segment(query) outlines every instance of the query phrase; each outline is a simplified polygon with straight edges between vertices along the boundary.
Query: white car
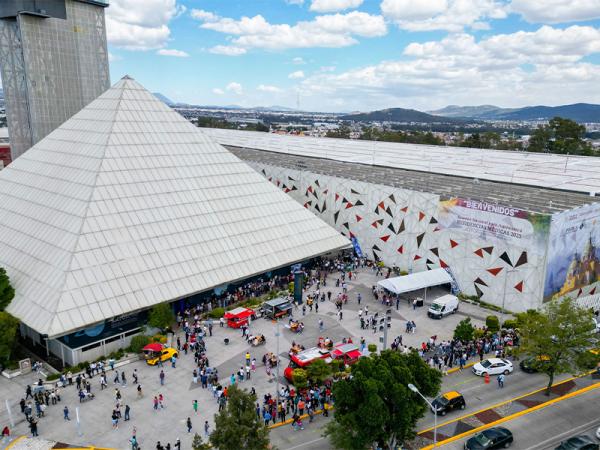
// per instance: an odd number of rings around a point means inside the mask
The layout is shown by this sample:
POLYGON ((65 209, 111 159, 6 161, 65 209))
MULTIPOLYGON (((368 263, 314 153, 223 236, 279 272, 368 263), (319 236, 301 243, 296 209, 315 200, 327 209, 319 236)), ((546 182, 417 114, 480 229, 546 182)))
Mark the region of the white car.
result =
POLYGON ((600 426, 596 431, 596 435, 597 439, 599 439, 600 441, 600 426))
POLYGON ((490 375, 508 374, 513 371, 513 364, 509 361, 505 359, 497 358, 490 358, 475 364, 472 368, 473 373, 479 376, 485 376, 486 373, 490 375))

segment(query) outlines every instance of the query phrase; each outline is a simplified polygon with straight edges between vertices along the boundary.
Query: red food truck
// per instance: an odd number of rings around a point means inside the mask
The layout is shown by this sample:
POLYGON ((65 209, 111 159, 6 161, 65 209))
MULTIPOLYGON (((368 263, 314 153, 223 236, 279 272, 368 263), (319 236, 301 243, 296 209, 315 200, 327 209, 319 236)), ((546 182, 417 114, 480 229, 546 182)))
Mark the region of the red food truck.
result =
POLYGON ((228 327, 233 328, 239 328, 249 323, 249 318, 256 319, 255 311, 251 309, 242 307, 238 307, 225 313, 224 317, 227 321, 228 327))
POLYGON ((313 347, 294 354, 290 354, 290 362, 288 366, 284 371, 285 378, 290 382, 292 382, 292 378, 293 370, 297 368, 301 368, 305 369, 314 361, 318 359, 324 359, 328 364, 330 361, 330 351, 324 348, 313 347))

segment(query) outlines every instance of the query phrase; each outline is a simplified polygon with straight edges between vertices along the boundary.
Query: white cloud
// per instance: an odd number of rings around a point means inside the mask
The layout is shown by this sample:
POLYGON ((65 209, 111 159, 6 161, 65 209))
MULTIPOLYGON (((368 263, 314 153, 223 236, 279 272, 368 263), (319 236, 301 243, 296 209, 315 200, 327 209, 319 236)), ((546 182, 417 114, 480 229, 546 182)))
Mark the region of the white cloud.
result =
POLYGON ((184 58, 190 57, 188 53, 184 51, 173 49, 161 49, 157 51, 157 54, 163 56, 168 56, 184 58))
POLYGON ((363 2, 363 0, 313 0, 309 9, 312 11, 323 13, 324 12, 330 12, 341 11, 347 9, 351 9, 358 8, 363 2))
POLYGON ((286 3, 292 5, 303 5, 304 1, 305 0, 285 0, 286 3))
POLYGON ((243 93, 243 88, 241 84, 236 82, 231 82, 225 87, 226 91, 232 92, 237 95, 242 95, 243 93))
POLYGON ((110 44, 130 50, 151 50, 165 47, 170 35, 169 22, 184 10, 184 6, 178 6, 175 0, 112 0, 110 6, 106 11, 106 17, 107 37, 110 44))
POLYGON ((563 23, 577 21, 586 21, 600 18, 600 0, 512 0, 510 5, 511 11, 522 15, 528 22, 537 23, 563 23))
POLYGON ((108 58, 109 62, 113 62, 122 60, 123 59, 121 56, 113 54, 114 53, 109 52, 108 54, 108 58))
POLYGON ((305 75, 303 71, 299 70, 300 71, 296 71, 289 74, 288 77, 290 79, 301 79, 305 77, 305 75))
POLYGON ((239 56, 247 53, 246 49, 241 47, 233 46, 218 45, 209 49, 210 53, 223 55, 230 56, 239 56))
POLYGON ((477 29, 486 29, 490 26, 484 20, 491 19, 501 19, 507 17, 507 6, 502 0, 382 0, 381 9, 384 16, 394 21, 400 28, 410 31, 446 30, 452 32, 460 32, 466 27, 477 29))
POLYGON ((296 57, 292 59, 292 63, 296 65, 301 65, 306 64, 306 63, 302 57, 296 57))
POLYGON ((222 89, 218 88, 213 88, 212 91, 214 94, 219 95, 224 95, 225 93, 222 89))
POLYGON ((275 86, 262 84, 257 87, 258 92, 259 91, 264 92, 275 93, 279 93, 283 91, 281 88, 275 86))
POLYGON ((301 21, 294 25, 284 24, 270 24, 260 14, 253 17, 243 17, 238 20, 230 18, 220 18, 215 21, 202 20, 201 28, 208 29, 229 35, 230 43, 228 47, 274 49, 324 47, 333 48, 349 46, 357 43, 356 37, 376 37, 385 35, 388 31, 382 16, 368 14, 363 12, 354 11, 344 14, 320 15, 309 21, 301 21))
POLYGON ((311 97, 316 104, 343 104, 345 109, 361 109, 400 106, 429 110, 448 104, 492 103, 502 106, 521 106, 529 104, 561 104, 577 102, 600 102, 600 92, 596 84, 600 73, 600 66, 583 61, 586 56, 600 53, 600 28, 573 26, 563 29, 544 26, 535 31, 498 35, 477 41, 471 34, 452 34, 439 41, 409 44, 404 50, 402 59, 354 69, 339 74, 317 73, 303 80, 300 85, 306 102, 311 97))
POLYGON ((199 9, 192 9, 190 14, 192 18, 202 21, 208 22, 217 21, 219 18, 219 16, 211 12, 199 9))
POLYGON ((321 66, 319 70, 322 72, 334 72, 336 69, 336 67, 334 66, 321 66))

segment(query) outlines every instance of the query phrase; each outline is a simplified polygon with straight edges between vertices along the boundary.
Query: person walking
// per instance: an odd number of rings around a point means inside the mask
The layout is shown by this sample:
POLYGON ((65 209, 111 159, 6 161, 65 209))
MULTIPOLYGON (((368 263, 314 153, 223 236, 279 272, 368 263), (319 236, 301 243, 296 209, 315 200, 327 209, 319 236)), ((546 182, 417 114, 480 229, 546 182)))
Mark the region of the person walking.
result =
POLYGON ((194 414, 197 415, 198 411, 198 400, 194 400, 193 402, 193 406, 194 414))
POLYGON ((210 426, 207 420, 206 420, 204 424, 204 433, 206 438, 209 438, 210 432, 210 426))
POLYGON ((37 419, 33 418, 32 419, 30 422, 29 426, 33 437, 37 437, 38 435, 37 419))
POLYGON ((65 404, 64 410, 63 408, 63 413, 64 421, 70 421, 69 414, 69 410, 67 406, 65 404))
POLYGON ((129 442, 131 443, 131 450, 138 450, 138 444, 137 439, 135 435, 134 435, 130 438, 129 442))
POLYGON ((186 423, 188 433, 191 433, 192 428, 192 424, 191 419, 192 418, 188 417, 186 423))
POLYGON ((322 319, 319 319, 318 323, 319 327, 319 331, 322 332, 323 332, 324 328, 324 323, 322 319))
POLYGON ((498 386, 501 390, 504 386, 505 376, 504 374, 500 374, 497 379, 498 381, 498 386))
POLYGON ((165 375, 164 371, 161 369, 159 376, 161 386, 162 385, 164 385, 165 375))
POLYGON ((129 421, 130 419, 130 407, 127 403, 125 406, 124 419, 124 421, 129 421))

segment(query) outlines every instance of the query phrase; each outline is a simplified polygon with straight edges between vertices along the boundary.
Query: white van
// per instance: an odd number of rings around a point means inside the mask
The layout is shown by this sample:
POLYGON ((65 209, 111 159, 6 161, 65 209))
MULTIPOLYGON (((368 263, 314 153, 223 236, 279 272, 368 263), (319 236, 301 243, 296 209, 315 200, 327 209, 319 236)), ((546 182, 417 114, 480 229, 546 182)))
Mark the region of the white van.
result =
POLYGON ((434 300, 428 310, 428 316, 436 319, 440 319, 447 315, 452 314, 458 311, 459 305, 459 301, 457 297, 453 295, 449 294, 438 298, 434 300))

